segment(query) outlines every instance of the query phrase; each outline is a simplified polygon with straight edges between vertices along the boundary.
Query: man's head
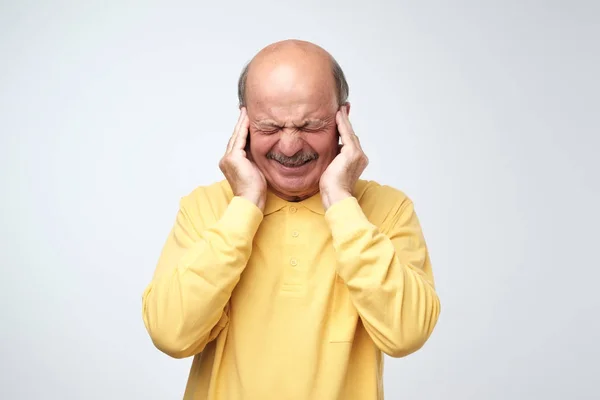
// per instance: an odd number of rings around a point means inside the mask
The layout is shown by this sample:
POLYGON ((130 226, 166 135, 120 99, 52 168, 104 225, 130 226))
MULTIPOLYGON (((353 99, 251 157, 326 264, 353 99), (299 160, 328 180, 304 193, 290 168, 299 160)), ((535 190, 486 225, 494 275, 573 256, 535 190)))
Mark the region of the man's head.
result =
POLYGON ((246 107, 250 123, 250 148, 249 155, 263 174, 272 190, 279 196, 288 200, 300 200, 318 193, 320 176, 338 153, 338 136, 335 116, 341 106, 347 107, 348 85, 341 69, 332 56, 319 46, 304 41, 288 40, 269 45, 258 53, 244 70, 239 79, 238 95, 241 107, 246 107))

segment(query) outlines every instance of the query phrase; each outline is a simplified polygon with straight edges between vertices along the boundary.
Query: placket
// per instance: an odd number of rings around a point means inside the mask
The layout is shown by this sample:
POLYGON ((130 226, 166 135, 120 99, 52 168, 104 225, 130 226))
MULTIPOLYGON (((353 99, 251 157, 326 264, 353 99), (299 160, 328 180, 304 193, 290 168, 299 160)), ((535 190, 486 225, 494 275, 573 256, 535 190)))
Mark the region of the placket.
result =
POLYGON ((307 264, 306 249, 309 234, 308 225, 302 218, 307 218, 307 210, 303 207, 292 205, 285 210, 286 211, 284 230, 284 251, 282 255, 283 280, 281 290, 282 294, 294 297, 302 297, 306 292, 306 279, 309 267, 307 264))

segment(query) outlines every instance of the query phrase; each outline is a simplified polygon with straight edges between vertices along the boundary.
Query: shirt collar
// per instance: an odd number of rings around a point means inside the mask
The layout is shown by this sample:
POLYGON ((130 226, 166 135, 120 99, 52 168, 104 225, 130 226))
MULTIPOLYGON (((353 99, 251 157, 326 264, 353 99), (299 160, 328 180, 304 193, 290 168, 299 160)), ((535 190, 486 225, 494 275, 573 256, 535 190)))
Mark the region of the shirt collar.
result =
POLYGON ((320 193, 318 193, 308 198, 298 202, 293 202, 287 201, 279 197, 269 190, 267 193, 264 215, 268 215, 280 210, 287 206, 304 207, 315 213, 322 215, 325 213, 321 198, 320 193))
POLYGON ((268 215, 280 210, 286 206, 287 202, 277 196, 268 189, 264 211, 264 215, 268 215))
MULTIPOLYGON (((293 207, 302 206, 319 215, 325 215, 325 211, 320 192, 306 199, 299 202, 290 202, 278 197, 268 189, 264 215, 267 215, 275 212, 287 206, 293 207)), ((360 179, 356 183, 353 192, 353 196, 359 199, 362 197, 369 181, 360 179)))
POLYGON ((324 207, 322 202, 322 198, 320 192, 298 203, 300 204, 308 209, 313 212, 322 215, 326 214, 325 213, 324 207))
MULTIPOLYGON (((324 215, 325 211, 322 203, 322 199, 320 193, 318 193, 306 199, 299 202, 289 202, 275 195, 272 191, 268 190, 267 193, 267 197, 264 211, 264 215, 271 214, 282 209, 287 206, 302 206, 317 214, 324 215)), ((231 188, 227 181, 222 179, 221 183, 231 198, 233 195, 231 188)), ((364 186, 362 180, 357 183, 360 187, 364 186)))

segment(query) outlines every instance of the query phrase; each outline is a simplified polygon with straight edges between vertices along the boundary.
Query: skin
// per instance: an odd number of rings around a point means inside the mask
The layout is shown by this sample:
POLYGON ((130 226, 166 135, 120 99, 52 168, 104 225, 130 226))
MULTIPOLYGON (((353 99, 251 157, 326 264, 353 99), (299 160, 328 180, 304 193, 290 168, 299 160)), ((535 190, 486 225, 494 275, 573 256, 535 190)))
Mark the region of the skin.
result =
POLYGON ((351 195, 353 187, 369 161, 362 150, 348 118, 350 104, 338 105, 329 54, 319 46, 306 42, 289 40, 270 45, 257 54, 250 64, 246 93, 246 107, 241 107, 239 119, 220 165, 236 196, 246 197, 264 211, 267 188, 287 201, 299 201, 312 196, 320 191, 325 209, 351 195), (337 144, 341 137, 342 145, 337 144))

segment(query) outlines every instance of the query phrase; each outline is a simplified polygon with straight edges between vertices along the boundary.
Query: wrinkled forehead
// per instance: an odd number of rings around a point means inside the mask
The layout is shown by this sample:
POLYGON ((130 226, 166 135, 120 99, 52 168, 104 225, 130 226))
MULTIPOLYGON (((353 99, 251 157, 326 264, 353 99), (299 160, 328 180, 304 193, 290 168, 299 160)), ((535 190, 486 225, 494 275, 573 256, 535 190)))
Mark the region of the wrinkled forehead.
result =
POLYGON ((277 93, 270 95, 252 97, 248 98, 247 107, 249 118, 253 124, 261 123, 269 125, 284 126, 324 125, 335 119, 335 115, 338 109, 337 103, 335 97, 325 96, 318 92, 312 92, 301 89, 296 92, 292 91, 285 93, 277 93))
POLYGON ((327 114, 335 110, 337 105, 335 86, 333 77, 329 68, 303 68, 303 66, 282 64, 270 68, 262 67, 252 70, 248 77, 246 93, 246 99, 249 115, 256 113, 268 113, 272 116, 291 113, 297 116, 307 117, 316 113, 327 114))

